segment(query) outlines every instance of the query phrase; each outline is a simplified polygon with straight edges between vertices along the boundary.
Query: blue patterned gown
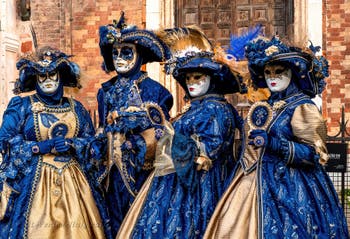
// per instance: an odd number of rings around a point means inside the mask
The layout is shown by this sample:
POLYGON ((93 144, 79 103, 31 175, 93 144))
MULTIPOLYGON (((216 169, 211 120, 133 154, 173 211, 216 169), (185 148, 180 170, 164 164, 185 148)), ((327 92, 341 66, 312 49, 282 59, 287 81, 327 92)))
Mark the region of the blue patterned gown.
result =
POLYGON ((166 137, 161 139, 164 145, 170 146, 171 150, 158 143, 160 153, 155 162, 156 167, 153 177, 149 177, 130 210, 116 238, 201 238, 204 232, 211 215, 223 191, 228 168, 232 168, 233 160, 233 146, 235 131, 242 122, 235 109, 220 95, 213 94, 200 97, 192 100, 190 108, 173 123, 174 133, 169 142, 166 137), (211 160, 212 166, 208 171, 202 170, 197 170, 195 160, 198 155, 203 153, 211 160), (191 138, 197 138, 197 143, 191 138))
MULTIPOLYGON (((267 130, 270 135, 280 140, 283 148, 279 153, 273 152, 268 148, 261 148, 257 150, 246 142, 241 161, 241 165, 223 196, 211 220, 204 238, 245 238, 249 239, 256 238, 265 239, 280 238, 297 238, 301 239, 308 238, 322 238, 345 239, 349 238, 346 220, 333 185, 322 164, 327 161, 327 153, 325 145, 326 127, 324 120, 310 97, 300 92, 296 92, 284 98, 272 97, 268 101, 273 107, 273 119, 267 130)), ((249 131, 248 125, 245 131, 249 131)))
POLYGON ((149 148, 145 139, 148 133, 154 138, 159 137, 157 128, 150 120, 148 115, 142 108, 143 104, 148 103, 158 106, 163 112, 166 119, 169 119, 169 112, 173 103, 173 98, 169 91, 160 84, 148 77, 145 72, 138 72, 127 78, 120 76, 116 76, 109 81, 103 84, 97 95, 99 105, 100 127, 104 127, 105 134, 113 133, 111 134, 120 133, 122 137, 120 145, 116 146, 112 144, 113 149, 111 149, 115 155, 119 149, 121 157, 117 162, 113 162, 106 178, 107 190, 107 199, 110 211, 112 225, 113 235, 117 233, 119 227, 135 197, 146 179, 153 168, 153 162, 152 149, 149 148), (112 124, 107 124, 107 114, 112 111, 116 111, 121 116, 112 124))
POLYGON ((95 132, 89 115, 80 102, 63 97, 60 105, 44 105, 36 94, 31 96, 12 98, 4 114, 3 121, 0 131, 0 137, 3 159, 0 170, 0 238, 6 239, 13 238, 111 238, 109 219, 98 179, 98 165, 90 156, 89 144, 93 142, 95 132), (36 141, 42 141, 59 135, 70 139, 74 148, 67 153, 38 155, 32 153, 32 147, 36 141))

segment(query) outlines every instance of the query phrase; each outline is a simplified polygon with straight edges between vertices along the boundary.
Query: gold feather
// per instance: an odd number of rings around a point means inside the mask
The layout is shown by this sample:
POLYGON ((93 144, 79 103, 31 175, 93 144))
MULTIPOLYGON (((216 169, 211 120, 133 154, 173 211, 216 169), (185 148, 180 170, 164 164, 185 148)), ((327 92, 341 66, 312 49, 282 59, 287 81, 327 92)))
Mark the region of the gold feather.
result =
POLYGON ((196 48, 201 51, 212 51, 212 45, 209 40, 205 35, 200 28, 194 25, 180 28, 170 28, 156 31, 157 36, 171 49, 172 53, 176 55, 176 53, 180 52, 185 51, 192 48, 196 48))

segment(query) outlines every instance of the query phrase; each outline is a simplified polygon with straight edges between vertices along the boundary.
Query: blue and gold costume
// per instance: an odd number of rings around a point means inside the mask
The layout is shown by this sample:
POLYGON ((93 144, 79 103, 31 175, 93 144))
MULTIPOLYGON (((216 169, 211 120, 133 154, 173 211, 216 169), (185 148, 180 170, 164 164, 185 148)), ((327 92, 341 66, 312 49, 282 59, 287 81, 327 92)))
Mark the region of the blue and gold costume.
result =
POLYGON ((108 139, 108 168, 105 177, 107 200, 111 217, 113 236, 117 233, 119 227, 134 199, 153 168, 157 140, 161 137, 163 131, 162 120, 169 119, 169 112, 173 104, 173 98, 169 91, 159 83, 148 77, 147 72, 141 71, 141 66, 149 62, 161 62, 170 57, 170 52, 166 45, 151 31, 139 29, 125 25, 123 12, 119 21, 109 25, 100 27, 100 44, 101 54, 104 59, 103 67, 106 72, 117 71, 118 75, 103 84, 97 95, 99 111, 100 126, 108 139), (134 66, 124 72, 118 72, 114 61, 116 56, 123 53, 119 46, 124 44, 135 47, 135 52, 129 52, 129 56, 133 54, 138 56, 134 66), (148 110, 152 108, 157 110, 148 110))
POLYGON ((73 99, 63 97, 63 86, 78 86, 79 67, 72 62, 68 61, 68 56, 56 51, 47 50, 43 53, 52 58, 43 65, 23 58, 16 64, 20 71, 20 77, 16 85, 16 93, 31 91, 36 89, 37 93, 23 97, 17 96, 12 98, 4 114, 3 121, 0 132, 3 159, 0 171, 0 187, 1 191, 0 212, 0 238, 35 238, 39 237, 52 238, 110 238, 110 229, 108 215, 99 183, 97 165, 90 155, 90 149, 89 145, 93 143, 95 131, 92 122, 88 113, 81 103, 73 99), (52 71, 57 71, 61 79, 60 84, 56 92, 50 95, 44 93, 36 86, 36 78, 38 74, 48 74, 52 71), (61 153, 55 152, 54 148, 48 153, 40 153, 37 147, 38 142, 48 142, 56 137, 64 137, 70 145, 69 150, 61 153))
POLYGON ((252 115, 248 114, 245 132, 258 132, 253 141, 246 136, 239 168, 232 176, 232 180, 215 211, 209 225, 204 238, 349 238, 346 220, 333 185, 323 166, 327 162, 328 158, 325 142, 327 133, 325 121, 311 98, 320 93, 324 88, 324 78, 328 76, 328 65, 326 59, 321 56, 315 56, 316 49, 311 44, 310 49, 305 50, 295 47, 290 47, 275 37, 270 40, 259 38, 249 43, 246 49, 246 53, 253 82, 259 87, 267 88, 264 73, 264 67, 268 64, 278 64, 291 69, 292 75, 290 83, 284 91, 272 92, 267 102, 267 107, 271 110, 270 114, 257 108, 264 105, 260 102, 252 106, 252 115), (256 124, 261 122, 258 117, 268 124, 265 129, 255 129, 256 124), (271 116, 271 121, 265 119, 271 116))
POLYGON ((126 217, 116 238, 201 238, 213 211, 224 190, 224 185, 229 169, 232 169, 234 163, 233 152, 233 147, 235 132, 240 128, 242 121, 236 110, 227 101, 224 96, 225 93, 234 93, 244 88, 239 75, 228 68, 225 64, 216 62, 211 52, 189 52, 186 56, 179 58, 176 66, 173 75, 187 93, 190 100, 190 107, 173 122, 173 127, 167 125, 166 133, 160 140, 157 150, 157 155, 155 163, 155 170, 143 187, 126 217), (186 76, 187 72, 202 72, 209 75, 211 79, 208 92, 201 96, 193 98, 189 95, 186 85, 186 76), (198 158, 206 160, 200 162, 198 158))

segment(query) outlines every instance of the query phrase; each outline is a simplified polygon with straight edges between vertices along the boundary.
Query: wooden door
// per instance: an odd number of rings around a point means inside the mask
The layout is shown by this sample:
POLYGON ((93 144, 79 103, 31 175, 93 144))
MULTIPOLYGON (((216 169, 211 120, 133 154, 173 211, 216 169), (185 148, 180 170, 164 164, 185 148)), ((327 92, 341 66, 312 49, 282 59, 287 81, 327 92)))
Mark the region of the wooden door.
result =
MULTIPOLYGON (((269 36, 277 34, 288 39, 293 39, 293 0, 176 0, 175 9, 175 26, 180 27, 194 24, 200 27, 214 44, 219 44, 223 47, 229 44, 230 34, 238 34, 258 24, 262 24, 264 35, 269 36)), ((184 104, 183 99, 183 93, 182 89, 178 89, 177 104, 179 110, 184 104)), ((232 95, 227 98, 235 106, 239 103, 240 99, 237 95, 232 95)))

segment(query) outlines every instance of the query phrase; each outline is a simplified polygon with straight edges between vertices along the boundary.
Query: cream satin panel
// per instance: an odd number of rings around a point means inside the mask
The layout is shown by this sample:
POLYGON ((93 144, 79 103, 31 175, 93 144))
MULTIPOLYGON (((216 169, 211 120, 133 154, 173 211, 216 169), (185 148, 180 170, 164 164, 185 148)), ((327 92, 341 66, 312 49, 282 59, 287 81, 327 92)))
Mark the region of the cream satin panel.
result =
POLYGON ((77 162, 71 161, 67 163, 54 162, 52 157, 45 157, 42 169, 41 174, 32 204, 29 217, 28 230, 28 238, 48 238, 44 235, 50 235, 50 238, 67 238, 72 239, 93 238, 95 239, 104 238, 102 222, 91 191, 88 183, 78 166, 77 162))
POLYGON ((120 228, 116 237, 116 239, 125 239, 130 238, 135 224, 136 223, 146 198, 151 185, 151 183, 154 177, 154 171, 153 171, 143 185, 140 191, 135 199, 126 216, 120 228))
POLYGON ((219 202, 215 211, 208 225, 208 228, 203 238, 208 239, 257 239, 258 218, 257 211, 257 205, 256 170, 245 176, 241 167, 234 180, 224 194, 219 202))

